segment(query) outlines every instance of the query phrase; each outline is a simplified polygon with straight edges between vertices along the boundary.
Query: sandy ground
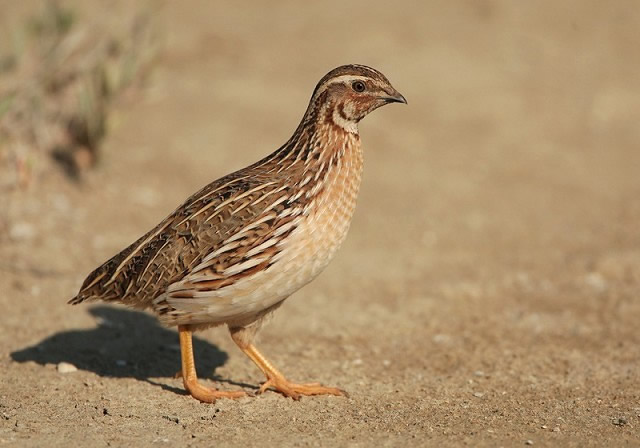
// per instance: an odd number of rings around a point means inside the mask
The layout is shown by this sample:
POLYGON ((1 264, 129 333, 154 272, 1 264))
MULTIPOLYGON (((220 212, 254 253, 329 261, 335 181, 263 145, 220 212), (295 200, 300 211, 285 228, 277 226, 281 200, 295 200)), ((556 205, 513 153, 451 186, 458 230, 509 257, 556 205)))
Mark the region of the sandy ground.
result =
MULTIPOLYGON (((640 10, 635 2, 517 2, 479 1, 391 3, 351 2, 279 2, 267 7, 239 2, 167 2, 157 11, 166 49, 143 95, 118 107, 99 167, 78 185, 49 169, 28 191, 2 190, 0 245, 0 446, 462 446, 640 446, 640 78, 640 10), (275 393, 209 405, 196 402, 182 392, 176 331, 160 327, 152 316, 118 307, 65 305, 89 271, 153 226, 192 192, 215 178, 258 159, 285 141, 297 124, 316 81, 331 68, 351 61, 379 67, 409 100, 409 107, 389 106, 368 117, 360 127, 367 159, 361 197, 348 240, 334 262, 320 278, 290 298, 262 334, 260 346, 291 379, 343 386, 351 398, 317 397, 294 402, 275 393), (60 361, 74 364, 79 371, 62 375, 55 367, 60 361)), ((264 378, 220 328, 198 334, 196 352, 199 371, 208 383, 252 392, 264 378)), ((127 14, 126 3, 88 2, 77 6, 86 14, 127 14)))

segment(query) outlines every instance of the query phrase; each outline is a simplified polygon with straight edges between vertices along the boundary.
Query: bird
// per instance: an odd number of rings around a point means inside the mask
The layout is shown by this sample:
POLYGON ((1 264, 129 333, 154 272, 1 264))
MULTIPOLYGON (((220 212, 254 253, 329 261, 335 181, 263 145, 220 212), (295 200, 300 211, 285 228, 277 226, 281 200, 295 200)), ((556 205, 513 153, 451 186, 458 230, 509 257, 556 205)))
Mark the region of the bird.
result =
POLYGON ((219 398, 236 398, 248 395, 243 391, 225 391, 203 385, 198 379, 192 345, 192 332, 226 324, 234 343, 253 361, 267 378, 257 393, 272 390, 295 400, 312 395, 347 395, 342 389, 315 383, 294 383, 283 374, 255 347, 255 336, 265 321, 290 295, 314 279, 329 263, 345 238, 353 216, 363 171, 363 151, 361 147, 358 124, 368 114, 386 104, 408 102, 380 71, 364 65, 350 64, 331 69, 316 85, 303 117, 291 138, 275 151, 253 164, 213 181, 194 194, 155 227, 88 275, 76 296, 67 303, 75 305, 83 302, 100 301, 123 304, 136 309, 151 309, 163 325, 178 328, 181 354, 181 372, 184 388, 194 399, 211 404, 219 398))

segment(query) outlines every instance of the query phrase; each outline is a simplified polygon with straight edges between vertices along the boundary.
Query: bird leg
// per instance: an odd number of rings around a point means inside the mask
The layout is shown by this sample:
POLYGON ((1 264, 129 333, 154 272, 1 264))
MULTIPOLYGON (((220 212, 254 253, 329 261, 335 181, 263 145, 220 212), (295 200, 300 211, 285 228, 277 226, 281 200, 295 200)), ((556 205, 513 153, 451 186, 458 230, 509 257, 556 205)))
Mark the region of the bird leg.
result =
POLYGON ((202 402, 210 403, 214 403, 217 398, 237 398, 246 396, 246 393, 242 391, 222 391, 201 385, 198 381, 195 365, 192 342, 192 332, 187 325, 178 326, 180 340, 181 354, 183 383, 186 390, 196 399, 202 402))
POLYGON ((274 389, 283 395, 298 401, 302 395, 326 395, 347 396, 346 392, 338 388, 324 386, 319 383, 296 384, 287 380, 283 374, 279 371, 260 353, 247 336, 249 332, 245 332, 243 328, 230 328, 231 337, 238 346, 260 369, 265 375, 268 380, 260 386, 259 394, 270 388, 274 389))

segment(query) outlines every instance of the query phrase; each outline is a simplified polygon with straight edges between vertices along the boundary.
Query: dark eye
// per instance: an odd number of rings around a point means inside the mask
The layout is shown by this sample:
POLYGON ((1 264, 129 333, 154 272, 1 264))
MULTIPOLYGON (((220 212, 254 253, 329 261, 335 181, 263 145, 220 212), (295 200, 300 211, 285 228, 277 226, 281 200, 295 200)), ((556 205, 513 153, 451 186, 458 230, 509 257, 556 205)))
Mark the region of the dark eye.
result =
POLYGON ((352 83, 352 86, 353 90, 359 93, 364 91, 365 89, 365 84, 361 81, 356 81, 352 83))

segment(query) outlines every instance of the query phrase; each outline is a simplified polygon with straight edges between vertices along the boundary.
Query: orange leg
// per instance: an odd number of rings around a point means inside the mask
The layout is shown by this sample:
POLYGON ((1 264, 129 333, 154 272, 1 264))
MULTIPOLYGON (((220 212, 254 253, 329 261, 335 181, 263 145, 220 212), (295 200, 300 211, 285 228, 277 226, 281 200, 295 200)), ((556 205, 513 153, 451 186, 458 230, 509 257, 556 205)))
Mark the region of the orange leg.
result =
POLYGON ((299 400, 302 395, 326 395, 347 396, 346 392, 338 388, 324 386, 319 383, 296 384, 286 379, 284 375, 280 372, 263 356, 251 342, 247 341, 246 336, 242 329, 231 329, 231 335, 233 340, 239 347, 260 369, 267 376, 267 381, 261 385, 259 393, 262 393, 270 388, 274 389, 282 394, 295 400, 299 400))
POLYGON ((221 391, 203 386, 198 381, 195 365, 192 342, 192 332, 185 326, 178 326, 180 340, 182 367, 182 375, 184 387, 193 397, 202 402, 211 403, 215 402, 217 398, 237 398, 246 396, 246 393, 242 391, 233 391, 231 392, 221 391))

